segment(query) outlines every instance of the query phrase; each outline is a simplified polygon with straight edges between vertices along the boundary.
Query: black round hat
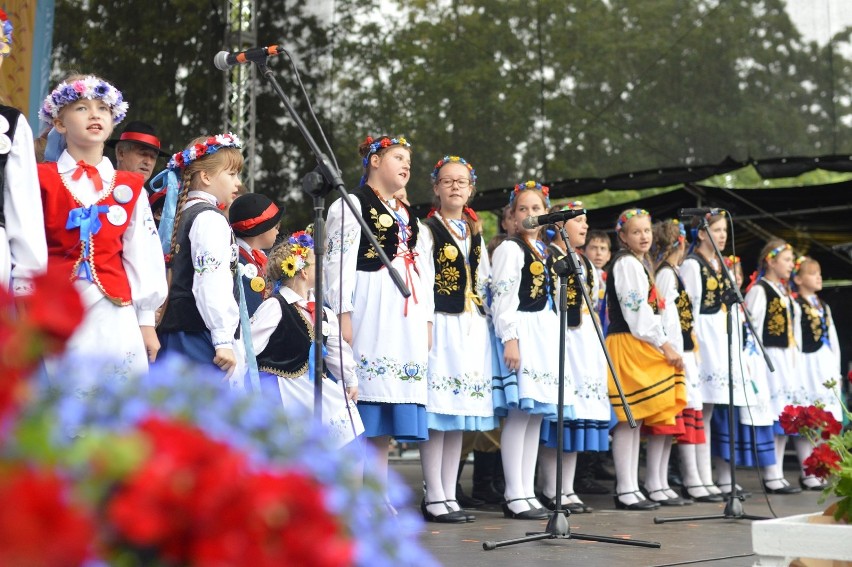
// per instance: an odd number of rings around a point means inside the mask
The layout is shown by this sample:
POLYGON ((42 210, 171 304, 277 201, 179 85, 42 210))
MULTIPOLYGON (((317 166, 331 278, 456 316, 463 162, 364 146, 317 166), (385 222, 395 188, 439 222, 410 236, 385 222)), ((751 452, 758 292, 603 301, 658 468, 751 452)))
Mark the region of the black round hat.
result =
POLYGON ((114 148, 118 142, 125 141, 135 143, 157 151, 160 156, 170 158, 171 154, 161 148, 161 144, 152 125, 141 121, 131 121, 125 128, 121 135, 116 139, 111 139, 106 142, 106 146, 114 148))
POLYGON ((279 208, 269 197, 256 193, 247 193, 234 200, 229 209, 229 221, 236 235, 246 237, 257 236, 271 229, 279 223, 283 214, 283 208, 279 208))

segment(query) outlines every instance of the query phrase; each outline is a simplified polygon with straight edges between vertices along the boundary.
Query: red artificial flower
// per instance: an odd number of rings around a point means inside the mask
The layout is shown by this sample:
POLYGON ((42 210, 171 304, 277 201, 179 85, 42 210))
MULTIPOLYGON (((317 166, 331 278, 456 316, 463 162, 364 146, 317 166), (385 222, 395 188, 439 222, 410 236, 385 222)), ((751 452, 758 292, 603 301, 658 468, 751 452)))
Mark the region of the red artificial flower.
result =
POLYGON ((78 567, 90 553, 94 537, 94 526, 89 516, 81 510, 71 505, 66 496, 67 488, 62 480, 52 472, 36 471, 21 467, 0 470, 0 529, 0 565, 20 567, 78 567))
POLYGON ((372 144, 374 140, 371 136, 367 136, 365 140, 365 143, 368 144, 372 144))
POLYGON ((840 470, 840 465, 841 457, 832 448, 825 444, 820 444, 814 448, 810 456, 807 457, 803 463, 806 475, 812 476, 816 476, 820 478, 825 478, 829 476, 834 472, 840 470))
POLYGON ((196 155, 196 157, 200 157, 206 154, 207 152, 208 146, 205 144, 200 143, 195 145, 196 155))
POLYGON ((386 137, 382 139, 380 143, 380 147, 385 148, 391 146, 392 144, 391 140, 386 137))

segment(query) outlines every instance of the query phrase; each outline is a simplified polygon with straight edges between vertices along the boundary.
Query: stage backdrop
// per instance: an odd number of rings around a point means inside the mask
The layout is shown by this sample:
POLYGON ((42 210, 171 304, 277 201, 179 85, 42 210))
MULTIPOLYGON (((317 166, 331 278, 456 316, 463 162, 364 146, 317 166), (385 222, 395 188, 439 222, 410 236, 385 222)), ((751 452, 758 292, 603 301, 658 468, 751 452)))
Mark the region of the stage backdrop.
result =
POLYGON ((51 58, 54 6, 54 0, 14 0, 6 3, 4 8, 14 27, 12 52, 0 70, 0 91, 6 95, 10 105, 22 110, 27 116, 30 124, 37 136, 39 130, 37 112, 48 86, 51 58))

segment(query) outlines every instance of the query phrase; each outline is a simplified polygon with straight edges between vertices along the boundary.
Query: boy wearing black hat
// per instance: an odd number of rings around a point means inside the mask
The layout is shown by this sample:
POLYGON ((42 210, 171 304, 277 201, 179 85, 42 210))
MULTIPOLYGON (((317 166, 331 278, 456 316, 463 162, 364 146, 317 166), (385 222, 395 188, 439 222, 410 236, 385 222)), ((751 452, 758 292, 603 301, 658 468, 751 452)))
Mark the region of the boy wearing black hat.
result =
POLYGON ((283 212, 266 196, 256 193, 247 193, 234 200, 229 209, 229 219, 239 247, 240 272, 249 316, 253 315, 265 297, 265 280, 267 257, 264 251, 272 248, 278 235, 279 225, 283 212))
POLYGON ((158 157, 170 157, 170 153, 162 150, 159 138, 156 135, 154 127, 146 122, 134 121, 129 123, 118 139, 107 140, 106 145, 115 149, 116 159, 116 169, 126 171, 136 172, 142 175, 146 184, 152 175, 158 157))

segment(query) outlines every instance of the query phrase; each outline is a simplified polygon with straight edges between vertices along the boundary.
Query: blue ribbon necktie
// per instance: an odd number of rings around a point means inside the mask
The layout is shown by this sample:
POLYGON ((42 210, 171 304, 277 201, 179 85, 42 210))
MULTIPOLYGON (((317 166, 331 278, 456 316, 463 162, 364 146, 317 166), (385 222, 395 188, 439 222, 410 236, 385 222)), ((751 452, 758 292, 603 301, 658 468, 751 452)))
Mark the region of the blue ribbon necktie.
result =
MULTIPOLYGON (((308 362, 309 360, 308 377, 311 382, 315 381, 314 380, 315 366, 314 362, 315 344, 312 340, 309 351, 309 355, 308 362)), ((328 351, 324 342, 322 348, 322 355, 324 359, 328 355, 328 351)))
POLYGON ((70 211, 66 225, 66 229, 70 230, 78 227, 80 231, 80 241, 83 247, 83 257, 77 274, 80 279, 84 279, 88 281, 93 281, 90 265, 90 240, 92 236, 98 233, 102 225, 98 214, 105 213, 109 211, 109 207, 105 205, 90 205, 92 206, 75 208, 70 211))

